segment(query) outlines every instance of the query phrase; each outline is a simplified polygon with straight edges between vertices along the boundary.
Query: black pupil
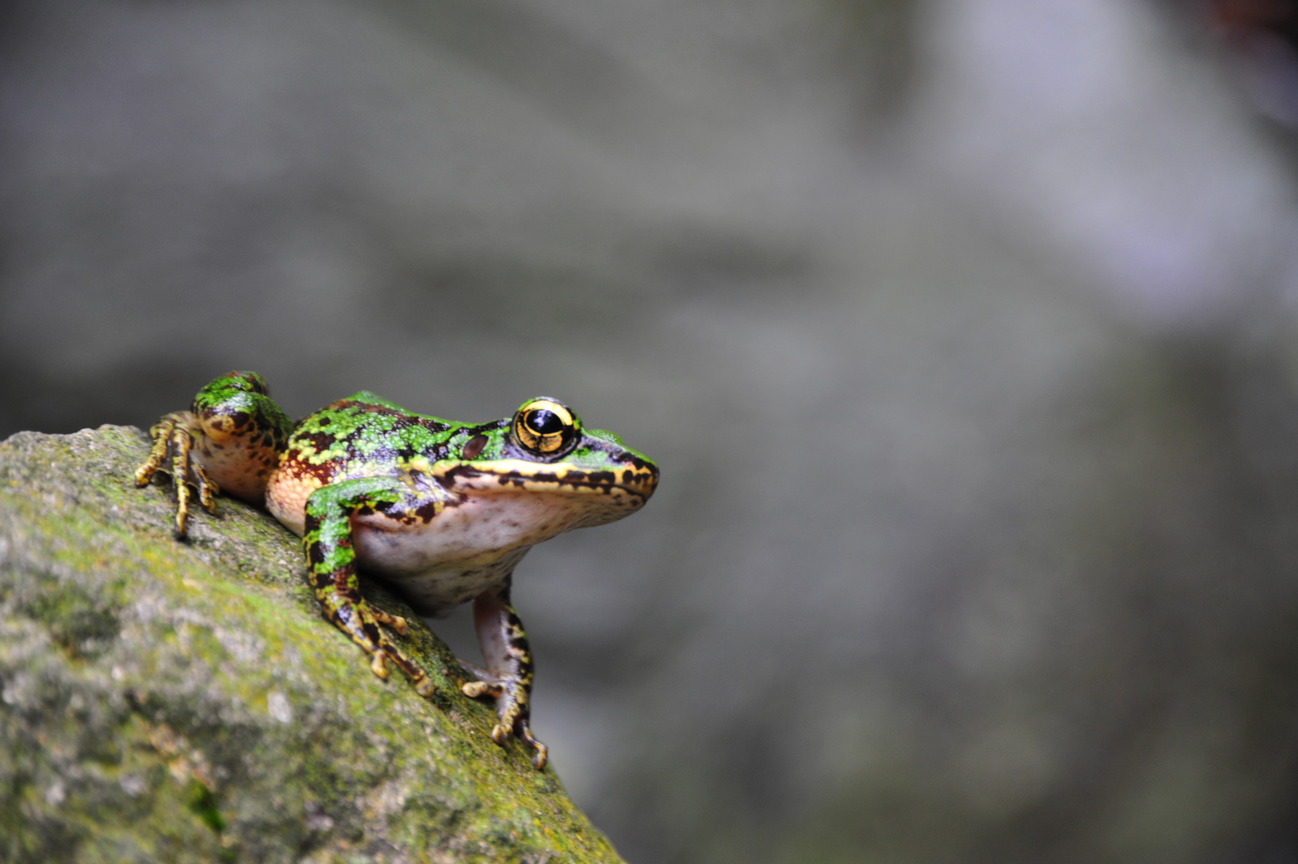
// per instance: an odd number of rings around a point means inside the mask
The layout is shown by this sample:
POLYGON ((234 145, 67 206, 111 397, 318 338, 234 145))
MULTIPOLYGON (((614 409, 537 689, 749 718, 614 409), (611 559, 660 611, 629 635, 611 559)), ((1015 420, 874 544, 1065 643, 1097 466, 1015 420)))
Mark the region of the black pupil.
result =
POLYGON ((553 412, 546 409, 536 409, 528 415, 528 425, 535 432, 542 435, 560 434, 563 430, 564 424, 560 417, 553 412))

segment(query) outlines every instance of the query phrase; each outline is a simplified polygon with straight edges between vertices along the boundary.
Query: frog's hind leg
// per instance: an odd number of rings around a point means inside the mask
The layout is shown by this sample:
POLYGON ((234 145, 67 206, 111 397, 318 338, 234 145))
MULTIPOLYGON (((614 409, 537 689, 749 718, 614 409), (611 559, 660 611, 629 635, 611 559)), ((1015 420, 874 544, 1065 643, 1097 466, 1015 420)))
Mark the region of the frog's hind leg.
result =
POLYGON ((261 376, 251 372, 233 372, 209 382, 195 397, 191 410, 200 433, 194 436, 195 453, 210 478, 218 483, 223 493, 258 506, 264 505, 267 482, 293 429, 293 423, 270 397, 266 382, 261 376))
POLYGON ((209 513, 215 513, 215 497, 220 488, 208 475, 201 461, 191 457, 195 438, 202 435, 198 419, 191 411, 168 413, 149 429, 152 445, 149 457, 135 472, 135 484, 141 487, 147 485, 158 471, 172 474, 176 498, 175 533, 178 539, 186 539, 191 498, 190 485, 198 490, 200 506, 209 513))
POLYGON ((404 634, 407 629, 406 620, 373 607, 362 595, 356 571, 356 559, 351 526, 352 514, 366 510, 382 509, 402 500, 402 492, 389 478, 364 478, 322 487, 311 494, 306 502, 304 542, 312 584, 326 618, 345 633, 371 656, 371 669, 378 677, 387 679, 389 661, 407 675, 421 695, 429 698, 436 688, 427 673, 395 645, 382 629, 384 625, 404 634))
POLYGON ((176 498, 175 532, 178 538, 185 539, 191 507, 191 486, 197 490, 200 507, 210 513, 216 513, 215 496, 222 492, 255 505, 263 505, 267 481, 292 430, 292 422, 270 398, 264 379, 252 372, 233 372, 209 382, 195 397, 190 410, 166 414, 149 430, 153 442, 149 458, 135 471, 135 485, 144 487, 158 471, 172 475, 176 498))
POLYGON ((487 668, 480 681, 463 684, 463 692, 471 697, 492 696, 497 702, 498 723, 494 726, 491 738, 498 744, 503 744, 510 734, 515 734, 535 751, 532 762, 539 769, 545 768, 548 757, 548 747, 533 735, 530 728, 530 695, 534 680, 534 666, 530 647, 521 621, 509 602, 509 581, 500 590, 479 596, 474 603, 475 623, 487 668))

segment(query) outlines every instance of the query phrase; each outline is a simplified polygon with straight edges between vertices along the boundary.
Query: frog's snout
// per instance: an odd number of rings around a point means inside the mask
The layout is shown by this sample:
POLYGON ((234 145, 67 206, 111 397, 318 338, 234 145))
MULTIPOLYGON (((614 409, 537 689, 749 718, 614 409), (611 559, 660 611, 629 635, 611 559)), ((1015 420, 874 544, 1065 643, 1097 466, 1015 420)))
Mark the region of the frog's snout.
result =
POLYGON ((660 472, 656 464, 631 453, 623 452, 620 461, 629 466, 622 470, 619 485, 641 497, 642 504, 655 492, 660 476, 660 472))

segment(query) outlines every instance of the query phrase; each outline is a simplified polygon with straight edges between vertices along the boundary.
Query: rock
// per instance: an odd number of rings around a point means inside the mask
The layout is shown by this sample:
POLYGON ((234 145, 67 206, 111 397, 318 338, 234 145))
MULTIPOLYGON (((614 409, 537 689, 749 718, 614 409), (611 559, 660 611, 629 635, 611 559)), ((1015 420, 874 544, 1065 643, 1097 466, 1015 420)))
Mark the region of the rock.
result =
MULTIPOLYGON (((197 514, 185 544, 172 538, 169 479, 137 490, 131 472, 147 456, 146 436, 136 428, 106 426, 69 435, 18 433, 0 446, 0 861, 293 861, 621 861, 608 842, 572 804, 553 770, 536 772, 518 741, 499 748, 489 740, 494 710, 459 693, 464 675, 446 646, 414 617, 402 645, 432 674, 439 692, 427 701, 396 673, 386 683, 371 674, 366 656, 321 617, 305 580, 298 539, 264 513, 222 497, 217 515, 197 514)), ((366 591, 381 608, 411 616, 405 605, 374 584, 366 591)))

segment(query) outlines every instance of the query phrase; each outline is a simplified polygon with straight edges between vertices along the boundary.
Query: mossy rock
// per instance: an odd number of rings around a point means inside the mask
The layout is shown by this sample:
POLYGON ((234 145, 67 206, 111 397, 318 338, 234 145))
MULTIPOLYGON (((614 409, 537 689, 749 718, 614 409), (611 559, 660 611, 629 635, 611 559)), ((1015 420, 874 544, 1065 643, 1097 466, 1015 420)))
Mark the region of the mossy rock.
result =
MULTIPOLYGON (((0 444, 0 860, 24 862, 357 861, 410 862, 602 862, 622 860, 568 798, 553 770, 535 771, 526 749, 513 740, 502 749, 489 741, 494 709, 459 694, 464 675, 445 645, 415 619, 401 645, 431 673, 439 692, 427 701, 396 673, 386 683, 370 673, 367 658, 321 616, 305 580, 298 539, 263 512, 222 498, 217 516, 192 519, 189 543, 173 540, 169 481, 135 489, 131 473, 147 454, 147 437, 136 428, 106 426, 69 435, 19 434, 0 444)), ((412 614, 400 601, 374 587, 370 599, 396 614, 412 614)))

